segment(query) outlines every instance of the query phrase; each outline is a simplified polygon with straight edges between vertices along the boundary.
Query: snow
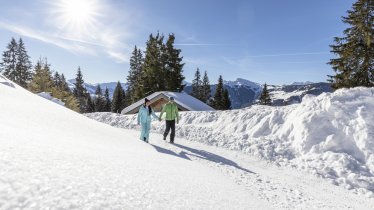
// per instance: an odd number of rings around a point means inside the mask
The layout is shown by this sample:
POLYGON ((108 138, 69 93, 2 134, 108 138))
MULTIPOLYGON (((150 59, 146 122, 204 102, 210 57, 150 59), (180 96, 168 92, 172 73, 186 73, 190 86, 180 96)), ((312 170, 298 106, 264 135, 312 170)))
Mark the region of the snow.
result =
POLYGON ((231 86, 229 87, 242 86, 246 86, 253 90, 256 94, 257 95, 259 95, 261 93, 262 89, 262 85, 258 83, 254 82, 241 78, 238 78, 234 81, 224 81, 224 85, 231 86))
POLYGON ((66 104, 59 99, 55 98, 52 96, 51 97, 51 93, 47 92, 43 92, 36 94, 41 97, 51 101, 62 106, 63 106, 65 105, 66 104))
MULTIPOLYGON (((0 76, 0 209, 371 209, 374 205, 374 199, 359 194, 355 194, 341 187, 330 184, 323 179, 294 168, 275 166, 250 155, 238 151, 247 148, 251 144, 258 147, 256 151, 268 152, 269 157, 273 154, 273 160, 287 159, 286 151, 273 152, 278 143, 269 138, 272 132, 287 124, 288 119, 281 119, 291 114, 282 109, 257 106, 250 109, 222 112, 193 112, 183 113, 181 121, 177 128, 176 144, 172 145, 163 141, 161 134, 151 133, 150 145, 138 140, 139 131, 134 115, 124 116, 107 113, 95 113, 91 115, 115 126, 133 128, 132 130, 120 129, 95 121, 35 95, 0 76), (259 121, 270 128, 258 125, 257 132, 250 128, 249 123, 259 121), (261 120, 255 111, 264 111, 263 115, 265 119, 261 120), (245 124, 251 132, 246 133, 245 124), (261 145, 252 140, 263 141, 261 145), (265 137, 260 137, 261 132, 265 137)), ((367 88, 356 92, 358 98, 343 100, 346 110, 361 103, 359 113, 362 120, 357 125, 362 131, 371 119, 367 119, 371 103, 365 95, 367 88)), ((360 148, 366 148, 365 153, 361 158, 366 158, 366 154, 371 154, 372 146, 368 144, 368 136, 363 132, 354 134, 360 141, 360 148)), ((153 131, 162 131, 163 123, 153 122, 153 131)), ((315 98, 309 98, 305 105, 314 102, 318 104, 315 98)), ((323 102, 328 101, 336 95, 327 95, 323 102)), ((300 152, 307 151, 306 147, 299 147, 300 152)), ((333 115, 339 108, 334 105, 333 115)), ((335 137, 329 137, 330 141, 335 141, 335 137)), ((292 106, 296 111, 299 106, 292 106)), ((330 143, 329 147, 337 147, 330 143)), ((295 136, 297 132, 289 136, 295 136)))
MULTIPOLYGON (((174 97, 175 102, 179 105, 189 110, 198 111, 213 111, 214 109, 206 104, 195 98, 186 93, 180 93, 174 92, 163 91, 159 92, 156 92, 146 97, 147 99, 151 100, 156 97, 160 95, 164 95, 166 99, 167 98, 174 97)), ((144 99, 142 99, 125 108, 122 112, 122 113, 126 113, 130 111, 135 109, 140 106, 144 103, 144 99)))
POLYGON ((35 95, 5 79, 0 77, 0 209, 192 209, 249 209, 269 209, 269 205, 257 197, 254 197, 242 187, 211 168, 184 158, 161 146, 147 144, 138 140, 138 132, 118 129, 95 121, 35 95))
MULTIPOLYGON (((330 93, 324 93, 318 96, 306 95, 303 99, 302 103, 283 107, 273 107, 256 105, 245 109, 228 111, 204 112, 185 112, 181 114, 181 120, 176 133, 178 137, 197 142, 242 152, 270 162, 276 165, 308 172, 324 179, 333 184, 341 186, 355 193, 373 198, 374 184, 374 88, 355 88, 353 89, 343 89, 330 93)), ((124 116, 108 113, 94 113, 87 116, 110 125, 123 128, 134 129, 135 116, 124 116)), ((161 134, 164 128, 164 123, 155 122, 151 130, 161 134)))
POLYGON ((310 81, 305 81, 307 82, 294 82, 290 85, 304 85, 302 86, 306 85, 309 85, 314 83, 310 81))

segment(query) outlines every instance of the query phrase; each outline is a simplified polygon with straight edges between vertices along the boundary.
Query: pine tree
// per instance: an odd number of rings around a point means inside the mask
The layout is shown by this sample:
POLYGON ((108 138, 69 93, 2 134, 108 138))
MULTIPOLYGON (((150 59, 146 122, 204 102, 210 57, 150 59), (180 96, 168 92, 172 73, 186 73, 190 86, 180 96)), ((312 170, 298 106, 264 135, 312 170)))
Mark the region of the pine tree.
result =
POLYGON ((106 87, 104 96, 105 98, 105 107, 104 111, 106 112, 110 112, 111 110, 111 100, 109 95, 109 91, 107 87, 106 87))
POLYGON ((129 73, 127 77, 128 88, 127 89, 127 102, 128 104, 133 103, 144 97, 144 93, 143 86, 144 82, 143 67, 144 59, 141 50, 139 49, 135 46, 132 55, 130 59, 130 68, 129 73))
POLYGON ((166 85, 166 90, 176 92, 182 92, 185 86, 183 82, 185 78, 183 75, 183 71, 184 63, 182 63, 183 58, 184 57, 180 56, 181 50, 174 47, 175 38, 175 34, 169 34, 169 36, 165 46, 164 45, 163 58, 166 77, 165 79, 166 85))
POLYGON ((207 103, 209 99, 211 96, 211 91, 209 79, 207 73, 207 71, 205 71, 202 83, 202 91, 201 89, 202 96, 201 98, 204 103, 207 103))
POLYGON ((10 43, 7 46, 7 50, 3 52, 3 56, 2 61, 0 67, 0 72, 3 72, 3 75, 9 79, 10 80, 17 83, 16 64, 17 66, 17 53, 18 45, 15 39, 13 38, 12 38, 10 43))
POLYGON ((202 84, 200 72, 199 68, 198 67, 195 73, 195 76, 192 82, 192 87, 191 96, 192 96, 202 101, 203 101, 202 92, 202 84))
POLYGON ((271 105, 271 99, 267 86, 267 84, 265 83, 261 94, 260 97, 260 104, 263 105, 271 105))
POLYGON ((105 110, 106 102, 105 98, 102 93, 102 89, 101 89, 100 85, 98 85, 95 93, 96 94, 95 99, 94 106, 95 104, 95 111, 98 112, 104 112, 105 110))
POLYGON ((62 84, 61 77, 57 71, 56 71, 53 77, 53 82, 55 87, 59 87, 60 88, 62 84))
POLYGON ((53 83, 50 67, 50 63, 49 65, 46 58, 43 58, 45 59, 40 58, 34 68, 34 75, 29 85, 29 90, 35 93, 46 92, 50 92, 54 84, 53 83))
POLYGON ((217 84, 215 93, 212 101, 211 102, 211 106, 216 109, 219 110, 224 110, 225 108, 223 102, 224 101, 223 94, 224 93, 223 82, 222 76, 220 75, 219 77, 218 84, 217 84))
POLYGON ((231 101, 229 97, 229 94, 227 89, 224 89, 223 96, 223 110, 230 110, 231 108, 231 101))
POLYGON ((352 10, 348 10, 348 16, 341 19, 346 24, 351 26, 343 31, 345 37, 335 37, 334 44, 329 46, 333 49, 330 51, 337 55, 337 58, 331 59, 329 63, 337 75, 328 75, 329 81, 335 89, 342 88, 347 88, 359 86, 371 87, 374 86, 374 0, 358 0, 353 6, 352 10))
POLYGON ((121 112, 125 107, 125 92, 122 87, 119 81, 118 82, 113 94, 112 104, 111 108, 111 112, 116 113, 121 113, 121 112))
POLYGON ((161 50, 162 46, 161 44, 163 40, 163 35, 156 34, 156 38, 151 34, 147 43, 144 62, 143 67, 144 75, 143 92, 144 96, 151 94, 157 91, 165 91, 165 71, 163 71, 163 64, 161 58, 161 50))
POLYGON ((78 67, 78 70, 77 75, 75 81, 75 86, 73 90, 73 92, 74 96, 78 99, 79 103, 80 111, 82 113, 90 111, 93 112, 92 107, 87 106, 92 104, 88 104, 89 101, 93 104, 89 94, 84 86, 84 82, 82 73, 80 67, 78 67))
POLYGON ((60 81, 61 79, 61 83, 60 86, 61 84, 61 89, 67 92, 71 93, 71 91, 65 78, 64 74, 61 74, 60 81))
POLYGON ((82 108, 84 108, 83 112, 86 113, 90 113, 95 112, 95 106, 94 102, 93 102, 91 97, 89 93, 86 93, 86 95, 84 99, 85 106, 82 108))
POLYGON ((16 78, 16 83, 25 88, 26 88, 29 82, 31 81, 32 77, 32 73, 31 68, 32 70, 32 65, 30 60, 30 56, 27 53, 24 43, 20 37, 16 53, 16 57, 17 59, 15 76, 16 78))

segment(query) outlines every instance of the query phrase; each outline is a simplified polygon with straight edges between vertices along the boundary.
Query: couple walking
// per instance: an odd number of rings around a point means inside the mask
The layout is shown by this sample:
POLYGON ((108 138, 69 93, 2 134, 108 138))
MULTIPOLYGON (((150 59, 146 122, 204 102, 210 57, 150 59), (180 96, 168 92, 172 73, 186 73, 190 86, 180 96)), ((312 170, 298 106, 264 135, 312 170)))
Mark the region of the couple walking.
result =
POLYGON ((137 121, 139 126, 141 123, 141 134, 140 139, 146 142, 150 141, 149 140, 149 135, 151 124, 152 117, 161 121, 163 115, 165 112, 166 116, 165 118, 166 120, 166 126, 165 131, 163 136, 163 140, 166 140, 166 138, 170 130, 171 130, 170 139, 170 143, 174 143, 175 131, 175 123, 179 124, 179 118, 177 105, 175 104, 174 99, 173 97, 170 97, 168 103, 166 103, 163 107, 159 117, 155 114, 154 110, 152 109, 150 105, 150 101, 146 98, 144 103, 140 108, 138 114, 137 121))

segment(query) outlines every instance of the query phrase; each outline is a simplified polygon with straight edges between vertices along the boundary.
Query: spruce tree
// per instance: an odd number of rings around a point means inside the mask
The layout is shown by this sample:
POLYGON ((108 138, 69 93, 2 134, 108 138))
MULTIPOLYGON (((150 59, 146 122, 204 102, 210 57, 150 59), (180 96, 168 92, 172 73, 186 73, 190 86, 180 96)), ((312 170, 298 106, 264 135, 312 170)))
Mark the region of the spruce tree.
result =
POLYGON ((116 113, 121 113, 121 112, 125 107, 125 92, 122 87, 119 81, 118 81, 117 85, 114 91, 113 96, 111 108, 111 112, 116 113))
POLYGON ((106 112, 110 112, 111 110, 111 100, 109 95, 109 91, 107 87, 106 87, 104 96, 105 98, 105 107, 104 111, 106 112))
POLYGON ((45 59, 40 58, 34 68, 34 75, 29 85, 29 90, 35 93, 46 92, 50 92, 52 87, 54 86, 52 78, 52 74, 50 68, 50 63, 49 65, 46 58, 43 58, 45 59))
POLYGON ((223 102, 224 101, 223 94, 224 93, 223 82, 222 76, 220 74, 219 78, 218 83, 216 87, 215 93, 212 101, 211 104, 212 107, 218 110, 224 110, 225 108, 223 102))
POLYGON ((164 45, 163 58, 166 77, 165 79, 166 85, 166 90, 176 92, 182 92, 185 86, 183 82, 185 78, 183 75, 183 71, 184 63, 182 63, 183 58, 184 57, 180 56, 181 50, 174 47, 175 38, 175 34, 169 34, 169 36, 165 46, 164 45))
POLYGON ((12 37, 11 41, 7 46, 7 50, 4 51, 2 61, 0 67, 0 72, 2 72, 4 76, 8 78, 10 80, 17 83, 16 64, 17 66, 17 53, 18 45, 15 39, 12 37))
POLYGON ((207 71, 205 71, 202 83, 202 87, 201 94, 202 94, 201 98, 204 103, 207 103, 209 99, 211 96, 211 91, 209 79, 207 73, 207 71))
POLYGON ((202 92, 202 84, 200 72, 199 68, 198 67, 195 73, 195 76, 192 82, 192 87, 191 96, 192 96, 202 101, 203 101, 202 92))
POLYGON ((84 109, 83 112, 86 113, 90 113, 95 112, 95 105, 89 93, 86 93, 86 95, 84 99, 84 104, 86 105, 82 108, 84 109))
POLYGON ((62 90, 66 91, 67 92, 71 93, 71 91, 65 78, 64 74, 61 74, 60 81, 61 79, 61 83, 60 85, 62 90))
POLYGON ((78 99, 79 103, 80 111, 82 113, 92 110, 92 107, 87 107, 89 101, 93 104, 89 94, 88 94, 86 89, 84 86, 84 82, 82 73, 80 67, 78 67, 78 69, 75 81, 75 86, 73 90, 73 92, 74 96, 78 99))
POLYGON ((27 53, 24 43, 21 38, 19 40, 17 49, 16 54, 16 59, 17 59, 15 76, 16 80, 16 83, 25 88, 26 88, 29 82, 31 81, 32 77, 32 65, 30 60, 30 56, 27 53))
POLYGON ((333 49, 330 51, 337 55, 337 58, 331 59, 329 63, 332 67, 336 74, 332 76, 328 75, 329 79, 328 81, 332 83, 332 87, 336 89, 341 88, 347 88, 359 86, 372 87, 374 86, 374 0, 358 0, 348 12, 348 16, 342 18, 342 22, 351 26, 343 31, 345 37, 335 37, 334 44, 329 46, 333 49))
POLYGON ((101 89, 100 85, 98 85, 96 90, 95 93, 96 94, 95 99, 94 106, 95 104, 95 112, 104 112, 105 110, 106 102, 105 98, 102 93, 102 89, 101 89))
POLYGON ((143 67, 144 59, 141 50, 139 49, 135 46, 130 59, 130 68, 129 73, 127 77, 127 81, 128 87, 126 91, 127 91, 127 100, 129 104, 135 102, 144 97, 143 85, 144 83, 143 67))
POLYGON ((224 89, 223 96, 223 110, 230 110, 231 108, 231 101, 229 97, 229 94, 227 89, 224 89))
POLYGON ((61 78, 61 77, 57 71, 56 71, 53 77, 53 81, 54 85, 55 86, 60 88, 62 83, 61 78))
POLYGON ((161 44, 163 40, 163 35, 156 34, 156 38, 151 34, 147 42, 145 55, 143 67, 144 74, 143 93, 143 97, 157 91, 165 91, 165 71, 163 71, 163 64, 161 58, 161 50, 162 46, 161 44))
POLYGON ((260 104, 263 105, 271 105, 271 99, 267 86, 267 84, 265 83, 261 94, 259 100, 260 100, 260 104))

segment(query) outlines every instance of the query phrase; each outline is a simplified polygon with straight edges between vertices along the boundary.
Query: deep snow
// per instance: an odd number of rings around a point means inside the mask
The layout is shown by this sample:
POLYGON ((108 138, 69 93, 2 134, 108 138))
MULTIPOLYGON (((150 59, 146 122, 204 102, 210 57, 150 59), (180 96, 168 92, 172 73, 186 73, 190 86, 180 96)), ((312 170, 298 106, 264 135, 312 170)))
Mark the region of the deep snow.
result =
POLYGON ((245 209, 249 208, 258 209, 266 209, 270 206, 240 186, 210 168, 185 159, 163 153, 168 150, 138 141, 138 132, 122 130, 97 122, 29 92, 1 77, 0 80, 0 209, 192 209, 245 209))
MULTIPOLYGON (((138 127, 134 126, 135 121, 126 120, 135 130, 118 129, 90 119, 31 93, 0 77, 0 209, 371 209, 374 205, 374 200, 361 195, 354 194, 340 187, 335 186, 305 172, 285 167, 277 167, 237 151, 228 150, 231 140, 220 147, 206 145, 208 141, 212 144, 218 145, 225 142, 200 139, 202 143, 176 138, 176 145, 171 145, 163 141, 161 135, 152 133, 149 145, 138 140, 138 127)), ((216 117, 231 112, 216 112, 203 115, 188 122, 185 113, 178 129, 179 137, 193 121, 213 130, 216 117)), ((108 117, 107 123, 114 119, 112 115, 104 114, 108 117)), ((112 123, 120 125, 122 121, 112 123)), ((121 117, 116 120, 125 120, 121 117)))
MULTIPOLYGON (((305 96, 302 103, 283 107, 255 106, 239 110, 210 112, 186 112, 181 114, 181 120, 176 133, 178 137, 207 144, 244 152, 279 165, 305 170, 318 176, 325 178, 332 183, 344 187, 360 194, 364 194, 369 197, 373 197, 374 185, 374 88, 356 88, 339 90, 332 93, 325 93, 316 97, 309 95, 305 96)), ((135 125, 135 116, 129 115, 125 116, 108 113, 93 113, 86 116, 117 127, 133 129, 135 125)), ((152 128, 153 132, 162 133, 165 124, 156 122, 152 128)))

